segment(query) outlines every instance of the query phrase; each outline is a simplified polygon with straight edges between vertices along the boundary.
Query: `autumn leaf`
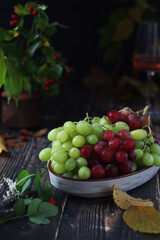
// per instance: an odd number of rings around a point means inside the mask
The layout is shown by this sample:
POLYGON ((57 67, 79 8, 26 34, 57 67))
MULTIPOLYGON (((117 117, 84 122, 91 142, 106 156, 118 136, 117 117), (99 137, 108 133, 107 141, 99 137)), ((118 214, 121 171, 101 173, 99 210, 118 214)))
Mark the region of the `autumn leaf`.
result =
POLYGON ((13 147, 20 148, 21 146, 17 139, 7 139, 6 138, 5 143, 8 147, 13 147))
POLYGON ((154 207, 136 206, 129 206, 129 208, 125 211, 123 215, 123 219, 127 225, 135 231, 138 231, 144 233, 152 233, 156 234, 160 233, 160 223, 159 225, 160 217, 160 211, 157 211, 154 207))
POLYGON ((146 200, 139 198, 135 198, 131 196, 125 192, 122 191, 118 189, 115 189, 115 185, 114 184, 112 188, 113 190, 113 197, 114 201, 119 208, 120 206, 120 208, 125 210, 129 208, 130 205, 135 206, 146 206, 146 207, 148 206, 153 207, 154 203, 148 199, 146 200))
POLYGON ((48 131, 48 129, 46 128, 44 129, 42 129, 36 132, 33 132, 26 129, 20 129, 19 132, 21 134, 27 135, 35 137, 39 137, 45 135, 48 131))
POLYGON ((0 135, 0 154, 3 150, 7 152, 8 152, 8 151, 5 145, 4 140, 0 135))
POLYGON ((114 33, 113 40, 116 42, 120 42, 125 40, 129 38, 133 32, 134 28, 134 24, 133 20, 128 17, 124 17, 121 21, 118 22, 115 34, 114 33))

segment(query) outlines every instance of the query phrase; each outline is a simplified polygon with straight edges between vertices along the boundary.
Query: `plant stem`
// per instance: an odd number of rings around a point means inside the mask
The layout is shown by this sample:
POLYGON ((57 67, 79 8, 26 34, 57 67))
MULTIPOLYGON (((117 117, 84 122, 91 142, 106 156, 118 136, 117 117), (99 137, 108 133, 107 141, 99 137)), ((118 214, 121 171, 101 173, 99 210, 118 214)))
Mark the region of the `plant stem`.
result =
POLYGON ((28 217, 28 214, 24 215, 18 216, 8 218, 4 220, 0 220, 0 224, 2 224, 8 221, 12 221, 20 218, 28 217))

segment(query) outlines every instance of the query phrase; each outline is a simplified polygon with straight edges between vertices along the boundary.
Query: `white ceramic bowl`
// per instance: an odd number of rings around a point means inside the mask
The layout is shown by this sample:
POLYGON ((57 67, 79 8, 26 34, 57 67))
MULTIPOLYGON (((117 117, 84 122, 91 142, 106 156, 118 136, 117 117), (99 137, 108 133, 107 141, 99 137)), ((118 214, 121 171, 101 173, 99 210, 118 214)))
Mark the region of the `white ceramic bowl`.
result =
POLYGON ((152 178, 157 172, 159 168, 160 167, 153 166, 125 175, 117 177, 104 179, 94 180, 95 179, 83 180, 66 178, 62 176, 56 174, 51 168, 51 162, 49 162, 48 166, 50 181, 53 186, 58 189, 72 195, 83 197, 87 197, 91 198, 98 197, 102 197, 112 195, 112 187, 115 183, 116 187, 116 188, 120 189, 124 191, 128 191, 133 189, 143 184, 152 178))

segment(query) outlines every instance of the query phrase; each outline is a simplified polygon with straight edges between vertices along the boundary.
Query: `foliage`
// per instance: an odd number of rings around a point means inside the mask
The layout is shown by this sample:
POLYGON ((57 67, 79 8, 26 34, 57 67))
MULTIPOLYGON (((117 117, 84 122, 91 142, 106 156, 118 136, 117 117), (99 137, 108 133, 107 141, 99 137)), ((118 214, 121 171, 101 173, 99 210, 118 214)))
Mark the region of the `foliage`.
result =
POLYGON ((0 220, 0 224, 2 224, 8 221, 12 221, 20 218, 27 217, 28 217, 30 221, 36 224, 47 224, 51 221, 47 218, 57 215, 58 211, 58 207, 48 202, 52 198, 53 194, 52 193, 48 187, 44 188, 42 187, 40 174, 38 169, 37 174, 29 174, 28 171, 24 170, 19 174, 16 184, 16 187, 17 199, 14 205, 13 210, 13 214, 8 216, 2 217, 0 220), (33 176, 35 178, 34 180, 36 191, 33 191, 30 187, 32 180, 33 176))
POLYGON ((17 103, 20 93, 24 90, 30 94, 33 92, 45 92, 50 95, 58 94, 61 85, 71 72, 69 67, 66 64, 66 59, 63 58, 60 53, 56 51, 53 45, 53 35, 58 31, 54 24, 49 22, 49 19, 45 11, 48 7, 43 4, 38 4, 37 2, 27 1, 25 5, 18 4, 14 8, 15 14, 11 15, 12 20, 10 22, 11 29, 7 30, 0 27, 0 87, 3 87, 7 94, 9 101, 13 95, 17 103), (29 8, 33 6, 33 10, 29 8))

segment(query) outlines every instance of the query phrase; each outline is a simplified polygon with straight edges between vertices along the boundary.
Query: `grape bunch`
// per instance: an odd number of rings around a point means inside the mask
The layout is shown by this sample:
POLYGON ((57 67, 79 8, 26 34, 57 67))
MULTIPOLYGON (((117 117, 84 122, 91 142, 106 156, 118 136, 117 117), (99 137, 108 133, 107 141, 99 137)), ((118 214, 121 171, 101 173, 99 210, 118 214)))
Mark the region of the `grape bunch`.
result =
POLYGON ((154 165, 160 167, 160 147, 153 135, 151 128, 151 122, 150 118, 147 114, 146 107, 143 111, 139 111, 135 113, 129 108, 125 108, 119 111, 115 109, 108 112, 108 114, 102 117, 98 117, 90 118, 88 115, 85 119, 78 122, 66 121, 63 126, 51 130, 48 134, 48 140, 51 141, 51 147, 44 148, 40 151, 39 156, 40 160, 45 161, 51 161, 51 167, 55 173, 67 178, 82 179, 99 179, 113 177, 130 173, 148 166, 154 165))

